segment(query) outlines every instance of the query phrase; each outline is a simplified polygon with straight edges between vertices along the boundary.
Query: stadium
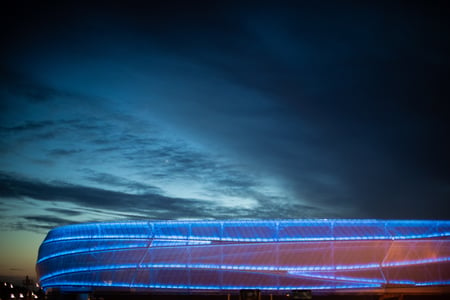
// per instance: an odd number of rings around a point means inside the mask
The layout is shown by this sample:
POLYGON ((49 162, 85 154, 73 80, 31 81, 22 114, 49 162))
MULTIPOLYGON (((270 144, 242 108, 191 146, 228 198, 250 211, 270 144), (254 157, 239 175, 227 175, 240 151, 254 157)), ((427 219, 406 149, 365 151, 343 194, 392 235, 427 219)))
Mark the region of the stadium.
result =
POLYGON ((258 291, 258 297, 285 295, 294 291, 309 291, 313 295, 342 294, 365 294, 380 295, 390 292, 448 294, 450 282, 450 221, 364 220, 283 220, 243 221, 138 221, 79 224, 59 227, 50 231, 40 247, 37 262, 37 271, 41 285, 47 292, 82 295, 124 293, 131 295, 168 295, 172 294, 197 295, 228 295, 228 299, 245 290, 258 291))

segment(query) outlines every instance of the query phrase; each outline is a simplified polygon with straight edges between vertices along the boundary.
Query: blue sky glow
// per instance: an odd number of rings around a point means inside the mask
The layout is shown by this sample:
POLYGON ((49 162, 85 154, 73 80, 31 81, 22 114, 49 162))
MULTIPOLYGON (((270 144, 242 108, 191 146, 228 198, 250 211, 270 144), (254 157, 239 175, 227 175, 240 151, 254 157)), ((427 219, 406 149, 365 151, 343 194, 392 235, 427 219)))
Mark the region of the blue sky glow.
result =
POLYGON ((10 242, 1 246, 0 276, 33 274, 34 265, 25 265, 13 248, 23 243, 22 238, 30 239, 30 255, 36 255, 36 246, 50 228, 71 223, 128 219, 229 219, 326 218, 450 219, 449 105, 450 93, 448 12, 438 3, 347 3, 261 2, 256 5, 250 2, 182 1, 112 1, 107 4, 64 1, 60 3, 9 3, 1 13, 0 110, 0 238, 10 242))

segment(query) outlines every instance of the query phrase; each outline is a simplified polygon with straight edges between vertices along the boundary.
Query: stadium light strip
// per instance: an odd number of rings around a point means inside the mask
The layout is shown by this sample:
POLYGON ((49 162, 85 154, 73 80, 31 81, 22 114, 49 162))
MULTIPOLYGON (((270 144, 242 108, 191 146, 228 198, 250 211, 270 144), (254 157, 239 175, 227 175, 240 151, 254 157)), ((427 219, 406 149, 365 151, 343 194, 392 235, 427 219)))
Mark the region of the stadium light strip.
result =
POLYGON ((137 249, 148 248, 150 243, 152 247, 163 247, 176 246, 199 245, 208 245, 212 243, 209 241, 190 241, 170 240, 158 241, 152 240, 148 240, 142 243, 136 244, 125 243, 122 245, 118 245, 99 247, 92 247, 80 248, 75 250, 65 251, 61 251, 39 258, 37 262, 38 263, 45 261, 49 259, 63 256, 75 254, 100 252, 110 250, 122 250, 137 249))
MULTIPOLYGON (((364 284, 342 285, 336 284, 332 285, 312 286, 231 286, 213 285, 209 286, 191 285, 175 285, 153 284, 144 284, 122 283, 115 283, 107 284, 109 283, 73 281, 63 281, 59 282, 51 282, 51 287, 78 286, 108 287, 141 288, 146 289, 150 288, 157 289, 184 289, 191 290, 232 290, 249 289, 272 290, 283 290, 310 289, 320 290, 348 289, 373 288, 378 288, 382 286, 379 284, 364 284)), ((42 287, 46 288, 45 283, 42 287)))
POLYGON ((228 265, 206 264, 130 264, 102 266, 95 266, 67 269, 56 272, 50 273, 41 277, 41 281, 57 276, 75 273, 83 272, 100 271, 122 269, 197 269, 220 270, 260 271, 285 271, 293 275, 299 275, 303 271, 340 271, 361 270, 374 269, 386 267, 415 265, 432 263, 450 261, 450 257, 445 257, 443 258, 429 259, 423 260, 407 261, 399 263, 377 264, 345 265, 329 266, 330 265, 318 266, 295 266, 291 267, 273 266, 261 266, 239 265, 228 265))
POLYGON ((213 241, 236 242, 254 242, 258 243, 267 242, 297 242, 302 241, 306 242, 311 241, 313 242, 318 241, 338 241, 371 240, 396 240, 421 239, 443 237, 450 237, 450 232, 443 232, 439 233, 429 233, 417 235, 386 235, 364 236, 320 237, 307 237, 273 238, 242 238, 220 237, 200 237, 191 235, 183 236, 169 236, 137 235, 84 235, 65 237, 51 238, 44 241, 43 244, 61 241, 76 240, 85 240, 96 241, 116 239, 132 239, 141 240, 164 239, 177 239, 187 241, 198 241, 202 240, 213 241))
POLYGON ((334 280, 343 281, 347 281, 366 283, 378 283, 382 284, 391 283, 384 279, 361 278, 349 277, 344 276, 326 275, 319 274, 313 273, 307 272, 309 273, 303 272, 290 272, 288 273, 297 276, 299 276, 311 279, 312 278, 334 280))

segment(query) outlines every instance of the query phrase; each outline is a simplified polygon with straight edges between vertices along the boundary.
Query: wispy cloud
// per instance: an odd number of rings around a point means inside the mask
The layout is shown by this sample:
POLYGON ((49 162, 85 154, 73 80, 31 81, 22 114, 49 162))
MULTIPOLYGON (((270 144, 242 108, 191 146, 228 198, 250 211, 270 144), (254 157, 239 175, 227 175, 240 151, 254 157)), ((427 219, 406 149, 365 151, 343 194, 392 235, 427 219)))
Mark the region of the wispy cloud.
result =
MULTIPOLYGON (((58 207, 45 209, 50 214, 39 214, 33 213, 18 215, 24 220, 15 222, 17 228, 29 229, 33 227, 47 229, 55 226, 78 222, 81 215, 86 215, 92 222, 97 218, 88 210, 95 209, 101 212, 110 211, 109 219, 125 218, 136 219, 169 219, 192 218, 200 219, 247 218, 286 218, 299 215, 299 210, 302 215, 311 216, 320 213, 320 209, 310 206, 282 204, 282 199, 271 199, 262 195, 253 195, 262 202, 250 209, 237 203, 235 205, 225 204, 213 200, 209 201, 195 199, 170 197, 148 191, 139 193, 128 193, 108 190, 64 183, 46 183, 31 179, 6 174, 2 174, 0 184, 1 198, 28 198, 45 203, 55 203, 58 207), (65 208, 66 204, 72 207, 78 207, 78 210, 65 208)), ((104 215, 100 219, 105 220, 104 215)))
MULTIPOLYGON (((264 198, 271 197, 286 197, 286 195, 277 195, 280 191, 271 191, 268 196, 255 192, 265 186, 266 190, 271 190, 264 179, 258 178, 255 173, 249 171, 245 165, 237 164, 223 156, 198 149, 182 141, 164 137, 164 133, 155 126, 142 132, 142 121, 129 119, 103 120, 95 118, 83 119, 60 120, 40 122, 38 126, 26 123, 10 128, 4 128, 3 132, 10 147, 15 153, 40 147, 41 151, 26 152, 36 160, 48 160, 53 163, 71 166, 66 172, 66 176, 75 176, 78 181, 73 184, 102 187, 105 191, 111 190, 139 194, 151 193, 159 195, 169 194, 173 197, 190 198, 198 198, 217 201, 223 206, 242 206, 245 201, 252 201, 256 204, 264 198), (37 135, 45 132, 53 132, 53 135, 48 134, 46 143, 43 139, 36 139, 37 135), (18 130, 15 128, 25 128, 12 136, 9 131, 18 130), (184 191, 173 190, 177 186, 184 186, 184 191), (77 143, 81 139, 83 143, 77 143), (240 197, 241 201, 236 200, 240 197)), ((46 171, 44 179, 48 181, 61 181, 60 173, 55 177, 46 171)), ((31 170, 28 165, 29 175, 31 170)))

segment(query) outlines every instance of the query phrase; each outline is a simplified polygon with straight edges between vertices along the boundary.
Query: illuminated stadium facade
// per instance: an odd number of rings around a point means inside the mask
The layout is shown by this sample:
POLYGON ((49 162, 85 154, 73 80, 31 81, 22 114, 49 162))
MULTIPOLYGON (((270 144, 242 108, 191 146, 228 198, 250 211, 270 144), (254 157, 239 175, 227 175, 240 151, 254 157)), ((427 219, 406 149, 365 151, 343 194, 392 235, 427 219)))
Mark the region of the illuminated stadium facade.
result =
POLYGON ((304 289, 334 293, 345 291, 350 293, 383 290, 394 287, 407 287, 414 288, 433 287, 447 289, 450 284, 450 221, 392 221, 370 220, 274 220, 270 221, 144 221, 80 224, 56 228, 50 231, 40 248, 37 263, 37 271, 43 288, 71 292, 123 291, 153 293, 175 292, 186 293, 235 293, 242 289, 257 289, 264 293, 280 293, 292 290, 304 289))

